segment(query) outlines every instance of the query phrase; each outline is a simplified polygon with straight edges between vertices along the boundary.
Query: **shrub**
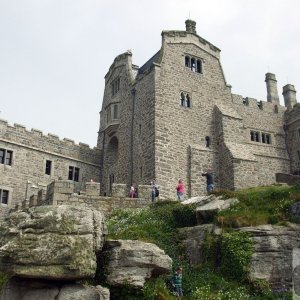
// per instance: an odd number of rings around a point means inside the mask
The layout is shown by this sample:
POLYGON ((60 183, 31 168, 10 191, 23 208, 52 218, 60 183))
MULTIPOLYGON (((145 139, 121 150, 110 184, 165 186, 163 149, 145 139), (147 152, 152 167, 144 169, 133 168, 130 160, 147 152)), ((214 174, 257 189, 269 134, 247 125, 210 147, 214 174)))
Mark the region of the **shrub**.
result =
POLYGON ((220 242, 221 254, 221 270, 223 274, 232 279, 241 280, 246 280, 248 276, 250 264, 254 248, 253 242, 249 234, 245 232, 238 231, 236 232, 224 233, 221 238, 220 242))

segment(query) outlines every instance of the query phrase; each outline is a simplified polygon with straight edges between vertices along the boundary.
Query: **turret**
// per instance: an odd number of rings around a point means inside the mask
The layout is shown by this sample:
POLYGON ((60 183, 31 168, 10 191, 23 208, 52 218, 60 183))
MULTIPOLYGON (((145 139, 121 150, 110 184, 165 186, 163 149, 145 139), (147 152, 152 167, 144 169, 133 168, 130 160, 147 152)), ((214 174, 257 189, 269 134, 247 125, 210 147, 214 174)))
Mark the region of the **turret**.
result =
POLYGON ((283 93, 282 93, 284 98, 285 106, 289 110, 291 110, 297 102, 296 97, 296 91, 294 85, 288 84, 283 87, 283 93))
POLYGON ((192 33, 197 34, 196 31, 196 22, 192 20, 189 19, 185 21, 186 27, 186 31, 192 33))
POLYGON ((267 89, 267 101, 275 104, 279 104, 279 99, 277 87, 277 82, 275 74, 270 73, 266 73, 265 78, 266 85, 267 89))

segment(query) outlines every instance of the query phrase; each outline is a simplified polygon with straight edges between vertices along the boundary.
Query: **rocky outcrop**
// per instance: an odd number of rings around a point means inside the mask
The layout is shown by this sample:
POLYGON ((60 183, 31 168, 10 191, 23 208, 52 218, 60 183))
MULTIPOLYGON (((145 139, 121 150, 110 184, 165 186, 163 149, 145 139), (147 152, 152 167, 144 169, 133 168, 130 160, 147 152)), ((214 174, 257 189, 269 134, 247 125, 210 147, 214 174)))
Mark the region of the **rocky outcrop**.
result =
POLYGON ((107 271, 108 275, 106 279, 109 284, 113 286, 118 286, 126 284, 133 287, 143 287, 146 279, 160 275, 165 273, 169 273, 172 269, 172 259, 162 250, 155 245, 150 243, 145 243, 140 241, 122 240, 113 240, 105 242, 105 251, 104 255, 108 258, 107 267, 107 271))
POLYGON ((106 231, 103 214, 94 210, 84 207, 78 207, 63 205, 59 206, 43 206, 33 207, 29 209, 11 213, 0 226, 3 230, 0 231, 0 269, 5 272, 18 277, 58 280, 76 280, 94 276, 96 269, 96 252, 101 250, 104 242, 104 238, 106 231))
POLYGON ((224 200, 222 197, 216 197, 215 195, 211 194, 212 195, 198 197, 194 197, 182 202, 185 205, 190 205, 192 204, 196 206, 196 213, 197 223, 199 224, 203 224, 208 223, 212 221, 214 216, 220 211, 227 209, 232 205, 233 205, 239 202, 237 198, 232 198, 224 200))
POLYGON ((250 274, 251 278, 258 279, 263 279, 277 286, 282 286, 291 287, 292 281, 293 269, 300 266, 300 257, 293 262, 293 252, 299 250, 300 246, 300 225, 288 223, 288 226, 281 226, 263 225, 255 227, 246 227, 239 229, 252 234, 255 245, 255 251, 252 258, 250 274))
POLYGON ((180 234, 183 240, 182 242, 185 248, 185 253, 191 265, 200 265, 204 262, 203 251, 203 247, 207 234, 221 235, 221 229, 213 224, 205 224, 192 227, 180 228, 180 234))
POLYGON ((109 290, 105 288, 100 286, 96 286, 96 287, 73 283, 74 284, 63 284, 60 282, 50 281, 46 281, 27 279, 13 278, 8 282, 2 290, 0 300, 12 300, 16 299, 21 300, 80 300, 84 299, 87 300, 109 300, 110 296, 109 294, 109 290))

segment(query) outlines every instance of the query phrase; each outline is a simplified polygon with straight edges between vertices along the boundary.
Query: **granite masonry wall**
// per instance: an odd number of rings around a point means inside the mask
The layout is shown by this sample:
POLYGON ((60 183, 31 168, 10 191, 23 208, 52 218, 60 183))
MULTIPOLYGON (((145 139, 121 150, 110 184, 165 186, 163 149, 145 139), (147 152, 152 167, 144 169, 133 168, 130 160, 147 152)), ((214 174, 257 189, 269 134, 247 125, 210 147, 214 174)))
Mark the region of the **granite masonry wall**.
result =
POLYGON ((52 134, 45 135, 40 131, 33 128, 30 132, 23 126, 18 124, 10 125, 5 120, 0 120, 0 149, 12 151, 12 160, 11 165, 4 164, 0 164, 0 189, 9 190, 9 197, 8 206, 12 207, 25 199, 28 195, 29 190, 33 191, 35 188, 36 192, 42 187, 46 187, 52 180, 59 179, 68 179, 69 171, 69 166, 79 168, 79 181, 75 183, 76 189, 80 190, 85 182, 90 181, 91 179, 99 181, 100 171, 99 163, 100 157, 100 151, 96 148, 90 149, 88 145, 81 143, 77 145, 71 139, 66 139, 60 140, 57 136, 52 134), (45 171, 46 165, 46 160, 51 161, 51 171, 49 176, 45 171))
MULTIPOLYGON (((239 189, 264 184, 276 183, 275 173, 289 173, 300 166, 300 137, 299 145, 294 141, 295 135, 299 134, 299 112, 289 102, 295 103, 295 89, 289 86, 284 89, 292 89, 285 102, 289 107, 289 115, 286 108, 280 105, 275 74, 267 73, 265 79, 267 85, 266 101, 231 94, 231 86, 227 84, 220 61, 220 50, 206 40, 196 34, 195 30, 188 26, 185 31, 162 31, 162 44, 160 50, 140 68, 132 65, 132 53, 126 53, 126 73, 116 63, 121 57, 116 58, 107 75, 103 111, 112 99, 107 93, 111 84, 108 77, 120 76, 124 83, 120 92, 122 106, 119 125, 114 134, 118 139, 120 148, 126 147, 126 152, 119 150, 117 173, 123 170, 127 163, 127 176, 119 177, 116 182, 130 184, 130 181, 146 184, 154 177, 159 185, 162 198, 176 198, 176 186, 178 179, 182 178, 186 186, 185 198, 205 193, 205 179, 200 173, 212 168, 215 176, 216 189, 239 189), (186 57, 201 62, 201 69, 198 73, 186 63, 186 57), (190 96, 190 107, 181 106, 181 93, 190 96), (250 138, 253 132, 259 133, 259 142, 250 138), (268 136, 268 143, 261 137, 268 136), (284 123, 289 123, 287 131, 284 123), (129 92, 135 90, 134 96, 129 92)), ((110 150, 107 144, 103 151, 109 155, 110 150)), ((103 172, 111 167, 104 163, 103 172)), ((100 132, 106 129, 101 122, 100 132)))

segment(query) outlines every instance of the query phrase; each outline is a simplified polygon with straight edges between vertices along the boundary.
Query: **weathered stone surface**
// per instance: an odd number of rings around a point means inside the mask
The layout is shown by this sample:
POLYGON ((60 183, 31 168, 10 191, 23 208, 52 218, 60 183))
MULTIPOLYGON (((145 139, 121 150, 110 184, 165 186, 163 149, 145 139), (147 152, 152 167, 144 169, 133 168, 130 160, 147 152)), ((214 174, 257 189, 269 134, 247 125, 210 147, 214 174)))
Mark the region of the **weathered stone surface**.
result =
POLYGON ((203 224, 205 225, 200 225, 193 227, 180 228, 180 234, 183 239, 182 243, 184 244, 186 256, 192 265, 199 265, 203 263, 203 246, 205 239, 207 233, 212 233, 216 235, 220 235, 222 230, 213 224, 203 224))
POLYGON ((292 257, 293 249, 297 249, 300 248, 300 225, 289 223, 287 227, 281 226, 263 225, 255 227, 245 227, 240 229, 240 230, 251 233, 255 242, 255 251, 251 263, 251 269, 250 274, 251 278, 266 280, 275 285, 281 286, 284 285, 291 288, 293 270, 292 263, 292 257))
POLYGON ((189 205, 193 204, 196 205, 196 215, 198 224, 201 224, 209 222, 212 220, 214 215, 218 212, 222 210, 224 210, 228 208, 232 205, 238 202, 237 198, 226 199, 226 200, 222 199, 222 197, 217 197, 213 194, 204 196, 197 197, 193 197, 187 200, 182 202, 185 205, 189 205))
POLYGON ((198 224, 202 224, 208 222, 210 222, 215 214, 220 211, 224 210, 228 208, 232 205, 238 202, 238 199, 234 198, 223 200, 219 198, 216 198, 211 201, 203 205, 196 208, 196 216, 198 224))
POLYGON ((61 206, 41 206, 11 213, 2 226, 7 229, 0 232, 0 268, 5 271, 21 277, 50 279, 73 280, 94 276, 96 268, 96 252, 101 250, 103 245, 106 229, 102 213, 86 208, 63 205, 61 206))
POLYGON ((110 300, 110 295, 109 290, 103 287, 99 286, 90 286, 78 284, 62 284, 59 282, 51 281, 47 281, 28 279, 12 278, 4 287, 2 290, 0 300, 46 300, 110 300))
POLYGON ((112 240, 105 243, 106 252, 109 258, 107 282, 111 285, 116 286, 126 284, 135 287, 142 287, 144 284, 146 279, 170 272, 172 269, 172 259, 159 248, 155 245, 150 243, 145 243, 140 241, 124 240, 112 240))
POLYGON ((288 211, 290 215, 300 220, 300 202, 297 202, 295 203, 290 207, 288 211))
POLYGON ((213 194, 209 195, 206 195, 197 197, 193 197, 186 200, 181 203, 185 205, 195 204, 197 206, 201 206, 214 200, 217 197, 213 194))

